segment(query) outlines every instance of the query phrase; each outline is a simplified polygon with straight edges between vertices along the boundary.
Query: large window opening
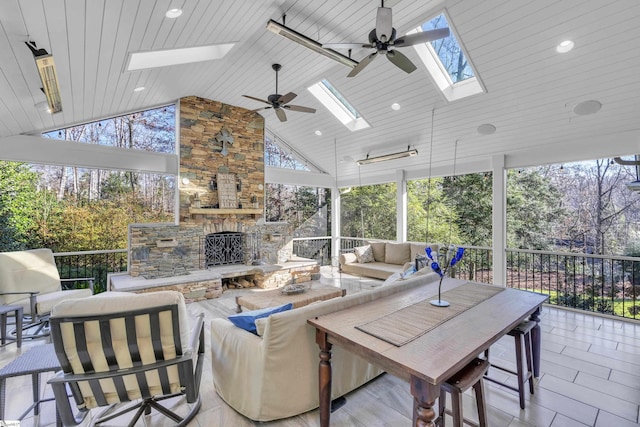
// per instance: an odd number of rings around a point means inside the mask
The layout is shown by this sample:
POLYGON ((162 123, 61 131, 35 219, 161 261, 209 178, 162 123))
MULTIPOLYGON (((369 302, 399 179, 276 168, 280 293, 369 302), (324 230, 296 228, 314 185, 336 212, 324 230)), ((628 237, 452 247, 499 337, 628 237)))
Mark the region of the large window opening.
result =
MULTIPOLYGON (((46 247, 58 252, 126 249, 128 225, 134 223, 174 222, 175 192, 176 182, 174 176, 138 172, 127 170, 92 169, 73 166, 50 165, 0 161, 0 250, 4 251, 46 247)), ((175 105, 48 132, 42 136, 53 139, 64 139, 75 142, 166 153, 175 152, 175 105)))
POLYGON ((346 188, 341 191, 341 236, 369 239, 396 240, 396 183, 391 183, 346 188))

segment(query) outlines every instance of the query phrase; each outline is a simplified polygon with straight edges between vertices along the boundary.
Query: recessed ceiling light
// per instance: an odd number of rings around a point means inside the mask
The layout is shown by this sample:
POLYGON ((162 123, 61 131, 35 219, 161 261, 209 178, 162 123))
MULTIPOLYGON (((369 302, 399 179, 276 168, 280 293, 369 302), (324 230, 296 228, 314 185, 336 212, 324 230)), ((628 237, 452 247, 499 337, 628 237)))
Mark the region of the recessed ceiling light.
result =
POLYGON ((601 109, 602 105, 599 101, 595 100, 589 100, 577 104, 573 109, 574 113, 578 115, 588 115, 593 114, 597 112, 601 109))
POLYGON ((321 136, 322 134, 322 132, 320 130, 316 130, 314 133, 316 134, 314 135, 321 136))
POLYGON ((566 53, 570 51, 574 48, 575 44, 573 41, 569 40, 565 40, 556 46, 556 49, 558 53, 566 53))
POLYGON ((134 90, 134 92, 140 92, 146 89, 145 88, 144 86, 138 86, 140 87, 136 87, 134 90))
POLYGON ((479 134, 484 135, 488 135, 492 134, 496 131, 496 127, 494 125, 490 124, 483 124, 479 126, 478 125, 477 131, 479 134))
POLYGON ((152 68, 191 63, 219 59, 225 56, 234 45, 236 43, 224 43, 186 48, 134 52, 129 55, 129 59, 126 70, 131 71, 152 68))
POLYGON ((182 9, 176 8, 172 8, 174 9, 169 9, 165 14, 166 17, 172 19, 174 19, 182 15, 183 12, 182 9))
POLYGON ((392 109, 396 111, 400 109, 401 108, 399 104, 397 103, 393 103, 391 106, 392 109))

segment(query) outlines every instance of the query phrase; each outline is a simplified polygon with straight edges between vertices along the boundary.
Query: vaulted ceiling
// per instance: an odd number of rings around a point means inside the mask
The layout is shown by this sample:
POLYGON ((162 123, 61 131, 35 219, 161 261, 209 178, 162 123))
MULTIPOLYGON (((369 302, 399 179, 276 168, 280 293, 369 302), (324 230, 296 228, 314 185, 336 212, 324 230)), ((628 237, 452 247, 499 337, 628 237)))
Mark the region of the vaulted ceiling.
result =
MULTIPOLYGON (((432 81, 413 48, 402 50, 419 68, 410 75, 379 58, 354 78, 345 77, 351 69, 266 30, 269 19, 281 22, 285 13, 287 26, 321 43, 363 41, 375 26, 378 1, 303 0, 141 0, 1 0, 0 9, 0 137, 34 133, 174 102, 181 97, 195 95, 250 109, 261 107, 242 94, 263 98, 275 92, 275 75, 270 64, 280 63, 279 93, 294 92, 298 95, 293 104, 317 108, 316 114, 288 112, 288 122, 279 122, 271 109, 263 111, 267 127, 309 160, 344 183, 357 180, 381 180, 396 175, 399 168, 414 176, 426 176, 430 164, 436 170, 452 167, 455 146, 457 167, 469 170, 489 170, 494 156, 504 156, 507 165, 533 165, 539 162, 581 160, 590 155, 610 156, 640 153, 640 3, 636 0, 397 0, 384 2, 393 9, 393 25, 401 35, 445 9, 487 92, 448 103, 432 81), (131 72, 124 70, 129 52, 204 45, 227 42, 237 42, 224 59, 131 72), (354 133, 340 124, 306 89, 324 77, 337 87, 372 126, 354 133), (33 56, 24 44, 29 38, 54 55, 64 111, 51 115, 34 106, 45 100, 33 56), (404 150, 409 146, 419 149, 416 157, 358 167, 353 160, 404 150), (595 115, 579 116, 572 111, 576 103, 598 99, 603 108, 595 115), (569 53, 558 54, 554 47, 564 39, 572 39, 577 46, 569 53), (497 129, 493 135, 479 135, 477 126, 491 122, 497 129), (178 19, 167 19, 164 12, 176 6, 184 11, 178 19), (396 112, 389 107, 395 102, 402 107, 396 112), (139 86, 147 88, 139 93, 132 90, 139 86)), ((359 61, 371 51, 362 48, 351 53, 359 61)))

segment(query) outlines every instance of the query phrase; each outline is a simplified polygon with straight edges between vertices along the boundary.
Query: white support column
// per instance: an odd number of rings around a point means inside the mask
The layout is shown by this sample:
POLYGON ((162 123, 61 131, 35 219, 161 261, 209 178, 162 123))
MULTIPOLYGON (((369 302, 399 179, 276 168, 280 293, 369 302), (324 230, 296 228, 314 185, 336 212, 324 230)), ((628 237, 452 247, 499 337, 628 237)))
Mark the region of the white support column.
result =
POLYGON ((493 284, 506 286, 506 237, 507 233, 506 226, 506 181, 507 175, 505 165, 505 156, 501 155, 492 156, 493 189, 492 193, 493 207, 492 217, 493 265, 493 284))
POLYGON ((396 217, 397 221, 396 226, 396 240, 399 242, 405 242, 407 239, 407 188, 405 174, 405 170, 398 170, 396 174, 397 194, 397 213, 396 217))
POLYGON ((338 266, 338 258, 340 254, 340 228, 341 230, 340 220, 341 204, 340 189, 334 185, 331 189, 331 237, 332 241, 331 264, 334 268, 338 266))

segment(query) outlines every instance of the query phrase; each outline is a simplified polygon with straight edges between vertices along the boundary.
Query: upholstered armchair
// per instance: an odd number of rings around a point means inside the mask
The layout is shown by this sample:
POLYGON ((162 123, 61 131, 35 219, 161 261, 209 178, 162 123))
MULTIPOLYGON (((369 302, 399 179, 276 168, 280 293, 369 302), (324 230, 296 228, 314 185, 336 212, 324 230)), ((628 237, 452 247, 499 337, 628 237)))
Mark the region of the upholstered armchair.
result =
POLYGON ((67 300, 54 306, 50 319, 51 336, 62 370, 50 380, 61 420, 66 427, 81 423, 88 410, 125 402, 124 407, 111 408, 101 414, 96 424, 120 417, 131 411, 136 411, 129 425, 134 425, 142 414, 151 414, 152 408, 174 421, 176 426, 184 426, 196 415, 201 406, 199 390, 204 358, 204 344, 203 314, 198 315, 194 324, 191 328, 183 295, 176 291, 160 291, 141 294, 107 292, 79 300, 67 300), (187 404, 178 407, 173 399, 168 407, 161 404, 166 400, 177 396, 184 397, 187 404), (72 409, 67 393, 68 385, 77 409, 72 409))
POLYGON ((33 337, 48 335, 47 319, 52 307, 59 302, 70 299, 84 298, 93 294, 93 278, 61 279, 51 249, 36 249, 31 250, 8 252, 0 252, 0 304, 22 306, 26 321, 23 321, 23 329, 30 329, 36 332, 22 336, 33 337), (62 285, 64 281, 83 282, 88 282, 88 288, 63 290, 62 285))

